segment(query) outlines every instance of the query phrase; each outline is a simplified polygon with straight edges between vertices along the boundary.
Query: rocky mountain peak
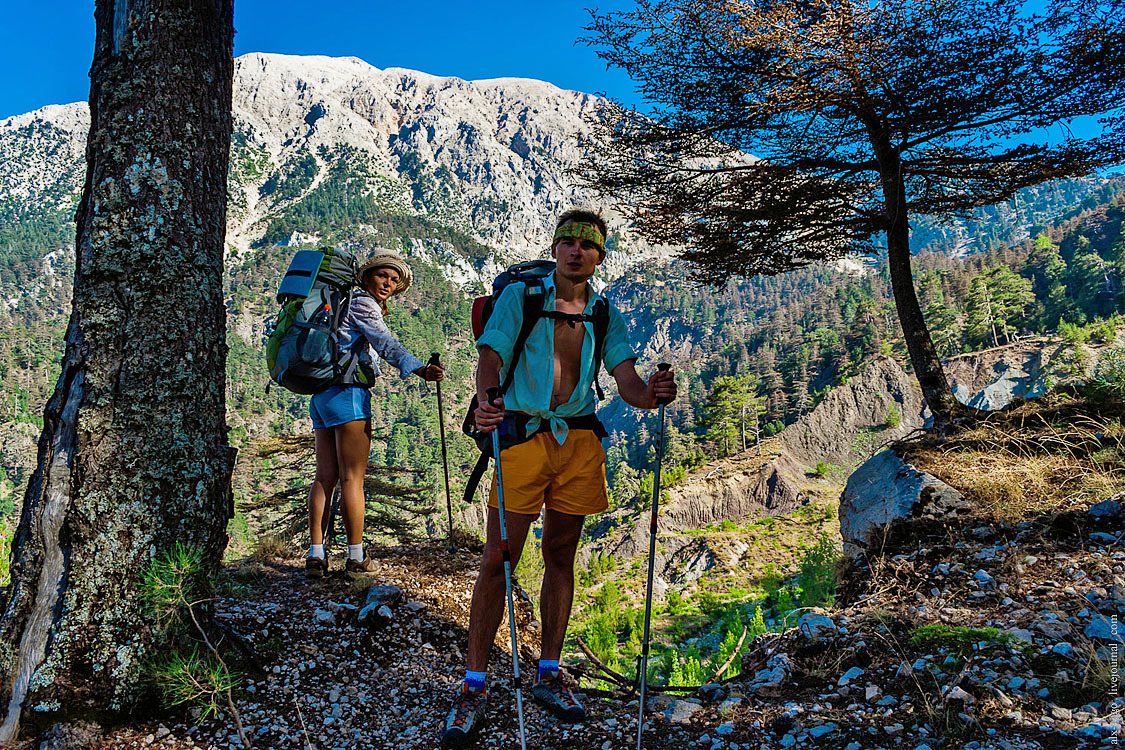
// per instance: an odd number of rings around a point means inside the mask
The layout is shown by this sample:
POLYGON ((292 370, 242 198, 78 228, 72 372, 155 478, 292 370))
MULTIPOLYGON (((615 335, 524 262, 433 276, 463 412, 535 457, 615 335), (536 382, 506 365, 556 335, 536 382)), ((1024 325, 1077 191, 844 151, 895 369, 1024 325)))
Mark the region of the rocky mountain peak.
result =
MULTIPOLYGON (((368 168, 371 186, 390 207, 420 213, 465 232, 484 244, 521 258, 541 254, 553 217, 570 206, 592 204, 591 196, 575 187, 567 171, 586 157, 578 138, 602 100, 585 93, 564 90, 545 82, 516 78, 470 81, 397 68, 381 70, 355 58, 301 57, 256 53, 237 58, 234 103, 237 130, 246 136, 246 145, 278 172, 311 154, 317 163, 317 174, 307 190, 314 189, 342 145, 368 168)), ((245 247, 262 231, 262 222, 279 207, 276 202, 258 200, 266 175, 260 181, 252 180, 238 186, 245 192, 247 209, 231 227, 233 245, 245 247)))
MULTIPOLYGON (((442 227, 491 249, 490 259, 469 264, 439 237, 419 237, 407 251, 439 259, 460 282, 477 282, 512 260, 544 256, 554 217, 567 208, 586 205, 606 212, 616 244, 601 275, 610 279, 623 273, 641 247, 611 208, 574 184, 569 171, 590 156, 579 141, 604 100, 586 93, 565 90, 545 82, 516 77, 471 81, 398 68, 379 69, 357 58, 250 53, 236 59, 233 103, 235 131, 232 143, 228 240, 232 259, 244 258, 278 219, 312 196, 323 204, 338 193, 313 195, 331 177, 349 182, 349 189, 372 198, 381 216, 416 217, 428 226, 442 227)), ((85 102, 52 106, 0 121, 0 204, 48 205, 71 210, 81 189, 89 116, 85 102)), ((316 242, 316 230, 297 224, 294 229, 316 242)))

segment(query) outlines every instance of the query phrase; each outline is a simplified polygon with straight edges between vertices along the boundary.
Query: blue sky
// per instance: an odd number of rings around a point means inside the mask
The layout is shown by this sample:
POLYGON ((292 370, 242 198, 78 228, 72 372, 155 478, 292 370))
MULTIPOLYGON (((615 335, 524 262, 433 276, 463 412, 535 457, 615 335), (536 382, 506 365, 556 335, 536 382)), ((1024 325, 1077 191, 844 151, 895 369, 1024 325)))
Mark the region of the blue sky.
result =
MULTIPOLYGON (((589 0, 575 2, 484 0, 477 1, 425 0, 412 2, 377 0, 323 0, 311 3, 288 0, 235 0, 235 55, 256 51, 358 57, 379 68, 401 67, 470 79, 515 76, 542 79, 568 89, 605 93, 628 102, 634 101, 633 86, 622 71, 608 71, 590 48, 576 42, 589 18, 589 0)), ((46 106, 88 99, 94 33, 93 1, 54 0, 38 3, 5 0, 0 8, 0 25, 8 29, 0 49, 0 119, 46 106)), ((631 0, 611 0, 596 4, 603 12, 631 7, 631 0)))

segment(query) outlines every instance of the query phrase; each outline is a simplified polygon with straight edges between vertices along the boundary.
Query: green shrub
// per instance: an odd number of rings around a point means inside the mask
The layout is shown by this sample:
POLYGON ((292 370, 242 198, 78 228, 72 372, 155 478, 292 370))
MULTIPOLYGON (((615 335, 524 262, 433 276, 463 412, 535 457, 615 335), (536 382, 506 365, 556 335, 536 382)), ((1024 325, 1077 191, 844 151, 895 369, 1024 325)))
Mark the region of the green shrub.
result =
POLYGON ((818 461, 813 473, 817 478, 826 478, 832 473, 838 471, 840 467, 823 461, 818 461))
POLYGON ((1090 324, 1087 328, 1089 332, 1089 339, 1091 343, 1106 344, 1115 342, 1116 336, 1116 332, 1118 320, 1116 316, 1099 322, 1090 324))
POLYGON ((1091 331, 1084 326, 1069 323, 1065 321, 1060 321, 1059 328, 1059 335, 1067 342, 1073 344, 1084 344, 1089 342, 1091 331))
POLYGON ((762 608, 758 605, 755 609, 754 614, 746 624, 747 630, 747 638, 751 639, 758 635, 768 632, 768 629, 765 623, 762 608))
POLYGON ((694 603, 701 613, 710 617, 714 617, 715 610, 721 606, 721 602, 718 595, 710 591, 698 591, 692 598, 694 603))
POLYGON ((662 472, 662 489, 673 487, 681 483, 687 476, 688 468, 682 465, 678 465, 662 472))
POLYGON ((654 488, 654 481, 652 473, 646 473, 641 478, 638 484, 637 495, 641 509, 647 509, 651 507, 654 488))
POLYGON ((149 612, 156 617, 159 626, 166 630, 174 626, 186 612, 185 608, 204 597, 208 587, 204 575, 202 552, 197 548, 177 542, 167 553, 153 561, 141 571, 139 595, 149 612))
POLYGON ((7 586, 10 581, 10 571, 9 567, 10 561, 11 544, 14 534, 14 529, 10 529, 6 522, 0 520, 0 587, 7 586))
POLYGON ((800 603, 802 607, 823 606, 831 606, 834 602, 837 580, 836 567, 840 556, 833 540, 828 533, 823 531, 817 541, 806 553, 801 562, 798 583, 800 590, 800 603))
POLYGON ((581 573, 580 577, 583 583, 587 586, 591 586, 595 584, 604 577, 605 574, 616 568, 616 559, 612 553, 595 552, 591 557, 586 570, 581 573))
POLYGON ((884 420, 887 427, 893 429, 899 427, 902 421, 902 416, 899 408, 897 402, 893 402, 888 409, 884 420))
POLYGON ((241 676, 231 672, 223 662, 209 653, 193 647, 185 656, 175 652, 150 667, 151 677, 169 705, 174 706, 187 704, 200 709, 202 719, 218 713, 220 709, 220 702, 228 691, 240 684, 241 676))
POLYGON ((1125 395, 1125 347, 1118 346, 1106 349, 1100 354, 1095 369, 1092 384, 1099 391, 1120 395, 1125 395))
POLYGON ((937 646, 959 654, 963 656, 974 649, 977 643, 984 642, 989 644, 1006 645, 1015 645, 1020 642, 1011 634, 1002 632, 995 627, 975 628, 960 626, 952 626, 939 623, 931 623, 916 627, 911 633, 911 644, 917 646, 937 646))
POLYGON ((230 669, 200 623, 195 609, 210 596, 212 588, 208 579, 202 549, 177 542, 166 552, 151 562, 141 571, 138 593, 143 606, 156 621, 157 628, 170 636, 171 650, 167 652, 152 652, 146 664, 148 676, 170 705, 190 704, 201 710, 204 717, 218 712, 221 699, 230 710, 239 734, 243 736, 241 721, 230 691, 241 682, 239 675, 230 669))
POLYGON ((583 639, 592 652, 608 666, 612 669, 618 669, 620 664, 617 633, 616 629, 617 623, 613 612, 600 611, 587 618, 583 628, 583 639))

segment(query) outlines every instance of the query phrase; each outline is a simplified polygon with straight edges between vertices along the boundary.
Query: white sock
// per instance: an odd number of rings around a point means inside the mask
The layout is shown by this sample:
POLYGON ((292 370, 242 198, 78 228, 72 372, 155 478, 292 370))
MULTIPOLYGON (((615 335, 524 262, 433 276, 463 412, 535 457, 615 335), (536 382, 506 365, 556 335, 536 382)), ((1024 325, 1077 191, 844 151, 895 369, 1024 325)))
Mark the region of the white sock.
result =
POLYGON ((356 545, 348 544, 348 559, 360 562, 364 561, 364 545, 361 543, 356 545))
POLYGON ((310 544, 308 556, 314 558, 325 559, 325 550, 323 544, 310 544))

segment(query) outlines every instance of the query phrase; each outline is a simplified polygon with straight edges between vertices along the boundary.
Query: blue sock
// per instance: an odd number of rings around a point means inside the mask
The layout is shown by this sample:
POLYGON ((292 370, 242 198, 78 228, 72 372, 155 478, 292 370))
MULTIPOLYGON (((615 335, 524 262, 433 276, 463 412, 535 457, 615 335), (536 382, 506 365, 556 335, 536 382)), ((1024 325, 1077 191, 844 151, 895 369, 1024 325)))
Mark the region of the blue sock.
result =
POLYGON ((548 660, 540 659, 538 669, 538 680, 542 680, 546 678, 557 676, 559 672, 559 660, 548 660))
POLYGON ((467 669, 464 682, 465 686, 474 690, 484 690, 486 687, 486 672, 480 671, 482 672, 468 671, 467 669))

